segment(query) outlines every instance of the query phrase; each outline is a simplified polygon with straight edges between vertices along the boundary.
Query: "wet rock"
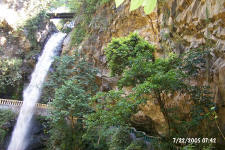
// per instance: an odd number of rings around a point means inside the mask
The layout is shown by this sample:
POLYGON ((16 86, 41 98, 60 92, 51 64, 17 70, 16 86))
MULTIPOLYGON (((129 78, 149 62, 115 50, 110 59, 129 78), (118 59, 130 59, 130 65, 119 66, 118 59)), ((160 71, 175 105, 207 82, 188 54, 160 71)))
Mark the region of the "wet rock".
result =
MULTIPOLYGON (((37 120, 34 116, 32 123, 30 131, 28 134, 27 138, 28 142, 28 146, 27 146, 26 150, 44 150, 42 149, 46 148, 46 144, 49 137, 48 136, 45 132, 44 133, 45 128, 43 124, 43 119, 41 122, 38 118, 37 120)), ((11 135, 13 131, 13 129, 16 123, 16 120, 12 120, 4 124, 4 128, 8 130, 8 133, 5 138, 2 147, 0 144, 0 150, 6 150, 9 144, 11 137, 11 135)))

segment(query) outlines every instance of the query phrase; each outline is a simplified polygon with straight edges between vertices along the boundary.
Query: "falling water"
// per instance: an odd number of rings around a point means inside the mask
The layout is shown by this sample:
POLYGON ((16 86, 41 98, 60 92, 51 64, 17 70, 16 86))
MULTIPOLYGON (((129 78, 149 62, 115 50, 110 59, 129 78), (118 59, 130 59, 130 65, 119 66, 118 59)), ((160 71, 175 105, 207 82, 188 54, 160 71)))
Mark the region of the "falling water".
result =
POLYGON ((26 138, 27 134, 35 108, 35 104, 36 104, 40 96, 42 85, 44 81, 52 62, 53 62, 53 58, 56 54, 59 49, 61 48, 65 34, 63 33, 56 33, 51 36, 51 37, 47 42, 45 46, 42 54, 39 58, 33 73, 32 72, 32 77, 30 83, 27 88, 23 91, 23 104, 20 111, 15 128, 14 129, 12 137, 8 150, 24 150, 28 144, 26 138))

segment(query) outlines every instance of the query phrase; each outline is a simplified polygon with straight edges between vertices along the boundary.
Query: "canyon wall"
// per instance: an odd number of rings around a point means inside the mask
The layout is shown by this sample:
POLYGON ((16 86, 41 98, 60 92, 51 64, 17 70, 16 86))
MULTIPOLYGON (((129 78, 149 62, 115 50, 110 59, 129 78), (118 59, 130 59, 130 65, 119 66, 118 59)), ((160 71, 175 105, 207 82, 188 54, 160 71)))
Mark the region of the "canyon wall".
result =
MULTIPOLYGON (((207 45, 207 50, 210 50, 210 60, 209 58, 208 68, 203 68, 201 74, 198 78, 191 80, 192 84, 205 85, 210 85, 213 93, 214 100, 217 104, 219 117, 219 122, 223 131, 225 131, 225 120, 223 116, 225 115, 225 78, 224 80, 225 72, 225 27, 225 0, 167 0, 163 1, 160 1, 155 11, 148 15, 146 15, 142 9, 129 12, 129 2, 127 1, 122 5, 116 9, 114 2, 108 3, 102 6, 98 9, 93 18, 90 25, 89 36, 77 47, 72 47, 68 46, 70 42, 71 35, 68 36, 64 44, 63 53, 72 53, 75 49, 86 55, 91 62, 100 70, 97 83, 101 86, 101 91, 106 91, 116 88, 117 79, 110 77, 106 62, 106 58, 104 54, 104 49, 113 37, 119 37, 126 36, 131 32, 136 32, 145 39, 156 46, 157 52, 155 53, 156 57, 164 57, 171 51, 175 52, 179 55, 192 49, 207 45)), ((147 105, 141 106, 141 110, 135 115, 134 120, 147 126, 153 121, 157 132, 162 135, 166 135, 168 127, 162 113, 160 112, 158 104, 153 101, 148 101, 147 105)), ((186 101, 186 96, 178 94, 174 96, 168 96, 167 107, 178 106, 182 113, 188 113, 190 109, 191 104, 186 101)), ((79 15, 75 19, 75 23, 79 24, 79 15)))

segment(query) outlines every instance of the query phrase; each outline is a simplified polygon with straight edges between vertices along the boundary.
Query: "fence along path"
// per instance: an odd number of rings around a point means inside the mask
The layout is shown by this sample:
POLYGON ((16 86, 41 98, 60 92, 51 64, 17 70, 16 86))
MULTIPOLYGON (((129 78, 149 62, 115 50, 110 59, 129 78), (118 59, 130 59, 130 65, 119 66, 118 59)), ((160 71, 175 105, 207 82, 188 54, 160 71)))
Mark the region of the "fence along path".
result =
MULTIPOLYGON (((130 128, 130 135, 132 139, 133 140, 135 141, 144 140, 146 144, 148 147, 148 149, 152 149, 152 145, 151 144, 152 140, 157 139, 159 139, 159 137, 155 137, 146 135, 146 133, 141 131, 137 131, 134 127, 130 128)), ((20 109, 23 103, 23 101, 8 99, 0 99, 0 109, 9 109, 16 113, 19 113, 20 109)), ((49 115, 49 111, 48 110, 50 109, 49 105, 45 104, 37 103, 36 106, 36 114, 39 115, 43 116, 47 116, 49 115)), ((77 122, 77 118, 73 118, 75 119, 73 121, 77 122)))
MULTIPOLYGON (((22 108, 23 101, 8 99, 0 99, 0 109, 9 109, 14 112, 17 113, 19 113, 21 106, 22 108)), ((49 111, 50 107, 46 104, 37 103, 36 106, 36 110, 35 114, 43 116, 45 116, 49 115, 49 111)))

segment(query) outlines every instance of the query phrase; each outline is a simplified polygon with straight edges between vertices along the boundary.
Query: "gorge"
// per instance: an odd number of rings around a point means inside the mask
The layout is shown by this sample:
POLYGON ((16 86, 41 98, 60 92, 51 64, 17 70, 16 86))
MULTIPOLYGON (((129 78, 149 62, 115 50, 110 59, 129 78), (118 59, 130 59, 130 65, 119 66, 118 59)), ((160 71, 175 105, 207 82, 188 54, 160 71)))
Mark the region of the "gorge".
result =
POLYGON ((132 0, 100 0, 85 0, 81 1, 75 0, 66 1, 60 0, 48 0, 44 2, 9 0, 3 0, 4 9, 8 8, 23 17, 26 21, 22 24, 7 20, 4 15, 0 15, 0 99, 23 100, 24 105, 21 109, 22 114, 31 115, 27 118, 19 116, 10 111, 0 110, 0 150, 16 150, 45 150, 171 150, 199 150, 223 150, 225 145, 225 106, 224 58, 225 42, 225 0, 146 0, 142 1, 132 0), (38 96, 41 103, 53 108, 50 112, 51 116, 33 116, 34 122, 31 126, 20 124, 24 129, 20 128, 19 122, 30 122, 34 109, 30 109, 38 100, 38 96), (70 14, 75 14, 73 18, 61 19, 58 24, 53 24, 48 14, 55 15, 51 10, 63 9, 62 15, 66 12, 64 6, 69 10, 70 14), (40 60, 48 46, 53 51, 59 49, 61 54, 46 62, 40 60), (25 138, 28 143, 22 142, 26 148, 18 148, 11 146, 25 138), (34 81, 38 81, 38 86, 33 94, 28 89, 34 81), (154 10, 150 13, 146 13, 147 6, 154 6, 154 10), (174 139, 191 139, 185 143, 180 141, 174 142, 174 139), (25 93, 29 93, 35 97, 34 101, 25 93), (45 65, 39 70, 37 68, 41 62, 45 65), (37 132, 24 133, 29 130, 36 130, 37 132), (13 131, 14 126, 20 130, 13 131), (47 46, 51 40, 52 45, 47 46), (12 140, 9 146, 10 137, 12 140), (151 5, 146 5, 151 1, 151 5))
POLYGON ((23 95, 23 104, 21 110, 19 114, 15 128, 13 132, 12 137, 8 150, 25 150, 26 146, 27 146, 26 139, 27 133, 30 127, 31 120, 34 113, 35 108, 35 104, 38 102, 41 92, 43 85, 42 85, 46 77, 54 57, 56 53, 60 50, 65 34, 61 33, 56 33, 52 35, 52 36, 48 41, 45 46, 42 54, 38 60, 38 62, 33 73, 32 74, 31 80, 27 88, 24 90, 23 95))

